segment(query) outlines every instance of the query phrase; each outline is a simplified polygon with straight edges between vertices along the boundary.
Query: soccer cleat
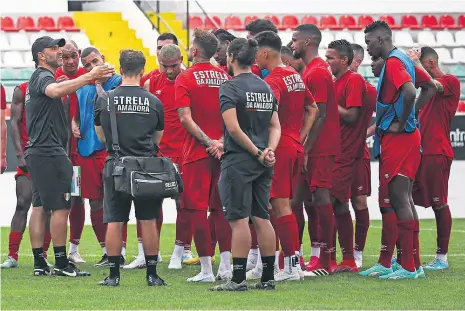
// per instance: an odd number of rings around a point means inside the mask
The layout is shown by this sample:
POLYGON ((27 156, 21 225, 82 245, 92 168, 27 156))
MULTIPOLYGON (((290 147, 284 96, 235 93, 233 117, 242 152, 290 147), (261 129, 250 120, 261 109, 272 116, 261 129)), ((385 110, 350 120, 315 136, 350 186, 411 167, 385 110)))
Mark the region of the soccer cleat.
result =
POLYGON ((231 279, 232 277, 232 270, 226 269, 222 269, 220 264, 216 278, 217 281, 227 281, 231 279))
POLYGON ((364 276, 378 277, 386 275, 392 274, 393 272, 392 268, 387 268, 382 265, 378 263, 372 267, 366 270, 359 273, 359 275, 364 276))
POLYGON ((360 253, 358 255, 356 251, 354 254, 354 256, 355 262, 358 269, 361 269, 363 265, 363 261, 362 252, 358 252, 360 253))
POLYGON ((73 263, 69 262, 67 266, 64 269, 54 268, 54 275, 59 276, 72 277, 89 276, 92 274, 89 272, 82 271, 76 267, 73 263))
POLYGON ((167 286, 167 285, 158 275, 154 275, 150 274, 151 275, 147 275, 147 278, 146 276, 148 286, 167 286))
POLYGON ((393 258, 391 262, 391 266, 393 271, 394 272, 402 268, 402 266, 397 262, 396 258, 393 258))
POLYGON ((287 281, 300 281, 301 279, 300 275, 297 269, 295 269, 295 273, 289 273, 283 270, 280 270, 278 273, 274 274, 274 278, 276 282, 287 281))
MULTIPOLYGON (((310 269, 311 270, 313 266, 315 266, 319 264, 319 257, 315 256, 311 256, 310 261, 305 265, 306 269, 310 269)), ((304 262, 303 260, 300 262, 304 262)))
MULTIPOLYGON (((108 259, 108 255, 106 254, 104 254, 101 259, 97 264, 94 265, 97 267, 103 267, 108 265, 109 264, 108 259)), ((121 262, 120 265, 121 267, 121 262)))
POLYGON ((34 270, 34 276, 47 276, 51 275, 51 271, 50 271, 49 267, 42 268, 40 267, 35 267, 34 270))
POLYGON ((118 277, 112 277, 108 276, 103 280, 98 283, 99 285, 104 286, 115 287, 119 286, 120 280, 120 278, 118 277))
POLYGON ((18 268, 19 266, 19 265, 18 261, 14 258, 10 256, 8 256, 6 260, 2 263, 0 267, 6 269, 14 268, 18 268))
POLYGON ((307 277, 323 276, 327 276, 331 273, 319 263, 316 265, 311 266, 307 265, 307 269, 304 273, 304 276, 307 277))
POLYGON ((213 283, 215 282, 215 278, 213 274, 211 273, 206 273, 200 272, 199 274, 191 278, 188 278, 186 281, 190 283, 200 283, 202 282, 213 283))
POLYGON ((415 279, 417 278, 417 274, 416 271, 411 272, 406 270, 403 268, 400 269, 390 274, 380 276, 379 279, 415 279))
POLYGON ((437 258, 436 257, 433 261, 424 267, 424 270, 429 271, 433 271, 444 270, 449 268, 449 265, 447 261, 444 261, 437 258))
POLYGON ((45 257, 44 259, 46 263, 49 268, 53 267, 53 265, 49 262, 48 261, 45 257))
POLYGON ((416 274, 417 278, 426 278, 426 275, 422 266, 421 266, 416 270, 416 274))
POLYGON ((251 270, 246 272, 246 280, 256 280, 261 278, 262 273, 262 269, 259 269, 257 266, 251 270))
POLYGON ((259 283, 248 286, 248 290, 249 289, 255 290, 253 289, 262 290, 275 290, 275 282, 274 280, 270 280, 266 282, 259 282, 259 283))
POLYGON ((208 290, 213 291, 247 291, 248 289, 245 281, 243 281, 239 284, 236 283, 230 280, 225 283, 214 287, 212 287, 208 290))
POLYGON ((77 252, 72 252, 68 254, 68 260, 74 263, 74 264, 78 264, 85 263, 85 259, 84 261, 80 254, 76 251, 77 252))
POLYGON ((139 256, 139 255, 129 264, 124 266, 123 269, 142 269, 146 267, 145 257, 143 256, 139 256))
POLYGON ((194 257, 191 251, 192 250, 184 250, 184 252, 182 258, 182 263, 186 265, 193 265, 200 264, 200 260, 199 257, 194 257))
POLYGON ((356 264, 355 260, 343 260, 339 265, 332 270, 331 269, 331 273, 352 272, 353 273, 359 272, 356 264))
POLYGON ((168 269, 173 270, 178 270, 182 269, 182 264, 183 264, 180 258, 176 257, 171 257, 169 264, 168 269))

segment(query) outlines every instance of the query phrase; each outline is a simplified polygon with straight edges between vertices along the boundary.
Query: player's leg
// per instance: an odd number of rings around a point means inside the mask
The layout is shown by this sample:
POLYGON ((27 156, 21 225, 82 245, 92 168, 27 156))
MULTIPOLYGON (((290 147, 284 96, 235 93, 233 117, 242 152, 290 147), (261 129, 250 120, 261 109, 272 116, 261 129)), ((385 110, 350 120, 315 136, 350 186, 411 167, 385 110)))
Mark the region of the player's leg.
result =
POLYGON ((136 257, 132 262, 128 264, 123 266, 124 269, 141 269, 146 267, 144 250, 143 248, 142 231, 140 221, 137 221, 137 226, 136 224, 137 229, 138 251, 138 253, 136 257))
POLYGON ((70 229, 69 250, 68 256, 69 260, 77 264, 81 263, 85 263, 80 254, 78 248, 82 234, 85 222, 85 207, 84 200, 80 197, 72 197, 72 205, 69 216, 70 229))
POLYGON ((103 209, 103 200, 89 199, 90 210, 90 214, 91 222, 94 233, 101 248, 103 253, 101 260, 94 265, 98 267, 108 265, 108 260, 107 249, 105 243, 105 239, 107 227, 107 224, 104 224, 103 220, 103 216, 104 212, 103 209))
POLYGON ((300 185, 297 185, 296 190, 294 194, 294 198, 291 199, 290 203, 292 211, 295 217, 297 222, 298 232, 298 239, 297 244, 299 248, 299 263, 301 267, 305 267, 305 264, 303 256, 303 246, 302 242, 303 238, 303 233, 305 226, 305 219, 303 209, 303 202, 301 198, 298 198, 297 202, 293 200, 297 195, 297 190, 299 186, 300 185))
POLYGON ((51 240, 50 226, 51 212, 46 212, 45 217, 45 225, 44 242, 43 246, 44 252, 44 257, 49 267, 53 266, 48 262, 48 252, 52 239, 51 240))
POLYGON ((246 270, 249 271, 255 268, 259 259, 259 253, 257 235, 253 223, 249 222, 249 227, 251 235, 251 247, 248 256, 247 261, 247 265, 246 270))
POLYGON ((413 179, 410 184, 409 195, 410 204, 413 214, 415 223, 413 239, 413 249, 415 269, 417 274, 417 278, 423 278, 426 276, 424 272, 423 268, 421 264, 420 253, 420 243, 419 238, 420 228, 420 224, 418 216, 412 195, 412 191, 414 182, 413 179))

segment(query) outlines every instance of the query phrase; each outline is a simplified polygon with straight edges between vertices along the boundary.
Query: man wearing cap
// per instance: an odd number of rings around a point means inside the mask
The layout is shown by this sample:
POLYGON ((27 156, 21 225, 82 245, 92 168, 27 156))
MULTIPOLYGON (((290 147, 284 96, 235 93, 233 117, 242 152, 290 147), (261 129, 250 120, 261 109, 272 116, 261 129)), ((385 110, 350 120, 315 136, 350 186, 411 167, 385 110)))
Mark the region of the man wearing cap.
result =
POLYGON ((29 223, 29 229, 32 249, 34 256, 34 275, 39 276, 51 274, 43 255, 43 243, 45 228, 45 211, 51 211, 50 229, 55 253, 54 275, 73 277, 91 275, 81 271, 68 261, 66 253, 67 226, 69 210, 71 206, 70 191, 73 172, 72 166, 66 151, 68 139, 69 122, 61 98, 73 93, 78 89, 94 80, 110 77, 115 70, 105 65, 97 67, 76 79, 57 83, 54 77, 55 70, 62 65, 62 54, 61 49, 65 44, 65 40, 45 36, 37 39, 32 46, 32 55, 37 67, 30 79, 25 100, 27 129, 29 140, 26 146, 25 155, 26 164, 31 177, 32 185, 32 202, 33 208, 29 223))

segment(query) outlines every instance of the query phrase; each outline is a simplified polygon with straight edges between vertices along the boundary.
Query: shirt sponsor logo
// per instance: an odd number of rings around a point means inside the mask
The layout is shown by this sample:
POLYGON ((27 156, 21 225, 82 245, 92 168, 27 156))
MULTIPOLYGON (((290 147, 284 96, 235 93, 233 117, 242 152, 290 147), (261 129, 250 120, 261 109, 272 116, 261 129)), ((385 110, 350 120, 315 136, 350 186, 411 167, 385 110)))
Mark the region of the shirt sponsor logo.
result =
MULTIPOLYGON (((114 96, 114 105, 116 105, 116 109, 118 113, 129 113, 150 114, 150 103, 148 97, 130 96, 114 96)), ((109 112, 109 107, 107 107, 107 108, 109 112)))
POLYGON ((288 92, 296 91, 297 92, 305 91, 305 85, 302 80, 300 74, 294 74, 290 75, 283 77, 283 80, 287 88, 288 92))
POLYGON ((269 111, 273 110, 274 104, 274 97, 272 93, 264 93, 246 92, 246 98, 247 100, 246 109, 250 111, 269 111))
POLYGON ((229 79, 227 74, 226 73, 214 70, 206 70, 204 71, 194 71, 193 74, 196 81, 197 85, 207 85, 210 87, 219 87, 225 82, 229 79))

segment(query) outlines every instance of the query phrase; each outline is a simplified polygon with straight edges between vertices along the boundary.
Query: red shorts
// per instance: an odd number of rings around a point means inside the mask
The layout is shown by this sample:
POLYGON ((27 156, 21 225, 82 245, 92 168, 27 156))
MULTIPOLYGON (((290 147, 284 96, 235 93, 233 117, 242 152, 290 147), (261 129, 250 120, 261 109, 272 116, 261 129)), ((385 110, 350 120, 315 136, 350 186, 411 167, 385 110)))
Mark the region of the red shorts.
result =
POLYGON ((346 158, 342 156, 335 157, 332 180, 331 185, 331 195, 335 197, 339 202, 344 203, 348 203, 351 195, 351 186, 353 182, 353 178, 356 171, 355 169, 358 159, 352 158, 346 158))
POLYGON ((79 155, 76 158, 77 162, 76 164, 81 167, 81 197, 92 200, 99 200, 103 199, 103 172, 105 164, 105 160, 108 155, 105 149, 95 152, 90 156, 86 157, 79 155))
POLYGON ((30 174, 27 172, 26 172, 19 167, 17 167, 17 173, 15 175, 15 179, 16 181, 18 177, 23 176, 28 177, 26 178, 30 179, 30 174))
POLYGON ((272 184, 270 192, 270 198, 293 198, 295 189, 299 182, 304 159, 304 155, 294 148, 277 147, 275 153, 276 162, 274 168, 274 173, 272 179, 272 184))
POLYGON ((448 185, 452 160, 452 159, 443 155, 422 155, 420 167, 419 167, 413 189, 413 197, 415 205, 426 207, 439 206, 447 204, 448 192, 448 185))
POLYGON ((388 192, 388 184, 395 176, 400 175, 404 176, 412 180, 414 180, 421 161, 420 146, 421 138, 420 133, 417 128, 414 133, 390 134, 385 134, 381 140, 381 155, 379 165, 379 203, 380 207, 391 207, 388 192))
POLYGON ((192 210, 200 210, 204 211, 211 210, 222 210, 222 206, 218 189, 218 182, 221 170, 219 160, 210 157, 187 163, 182 165, 182 175, 184 190, 182 194, 181 207, 192 210))
POLYGON ((371 196, 371 164, 370 159, 361 158, 363 159, 358 159, 355 165, 355 169, 351 189, 351 197, 354 198, 360 196, 371 196))
POLYGON ((307 163, 307 174, 306 179, 312 193, 318 188, 322 188, 331 189, 333 171, 335 156, 333 155, 331 156, 309 157, 307 163))

